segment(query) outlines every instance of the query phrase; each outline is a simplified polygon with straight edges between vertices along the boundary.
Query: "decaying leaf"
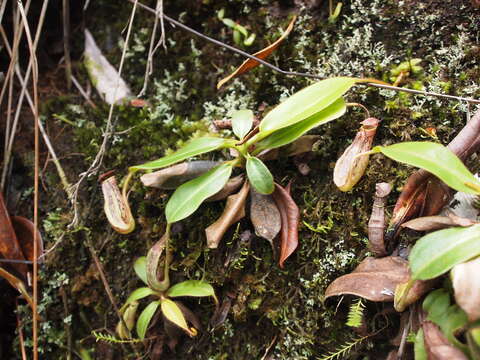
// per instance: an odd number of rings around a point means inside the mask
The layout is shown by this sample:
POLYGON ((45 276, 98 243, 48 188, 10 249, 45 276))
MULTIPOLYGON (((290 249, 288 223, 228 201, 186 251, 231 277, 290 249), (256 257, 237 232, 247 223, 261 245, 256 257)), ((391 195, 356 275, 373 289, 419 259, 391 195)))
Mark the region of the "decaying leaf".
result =
POLYGON ((480 258, 476 258, 476 259, 457 265, 451 270, 451 278, 456 302, 466 313, 470 321, 475 321, 480 319, 480 258))
POLYGON ((161 189, 175 189, 182 184, 199 176, 211 169, 220 163, 213 161, 192 161, 178 164, 162 169, 158 171, 142 175, 140 179, 145 186, 149 187, 153 187, 161 189))
MULTIPOLYGON (((398 233, 401 224, 411 219, 423 216, 429 216, 438 214, 441 209, 449 202, 452 196, 452 191, 440 180, 424 170, 421 169, 414 172, 408 179, 396 203, 386 236, 388 241, 392 241, 398 233)), ((480 147, 480 137, 477 136, 480 132, 480 109, 449 144, 448 148, 463 161, 466 159, 480 147)))
POLYGON ((273 239, 276 237, 280 230, 282 225, 282 220, 276 204, 271 195, 264 195, 257 192, 253 189, 250 190, 250 218, 255 230, 256 235, 269 241, 273 248, 273 239))
POLYGON ((295 156, 303 153, 312 151, 313 145, 320 139, 320 135, 303 135, 292 143, 280 148, 280 152, 288 156, 295 156))
POLYGON ((275 190, 272 194, 274 200, 280 213, 282 225, 281 230, 280 247, 279 266, 283 268, 285 260, 295 251, 298 245, 298 229, 300 218, 300 212, 298 207, 290 195, 290 184, 285 188, 275 183, 275 190))
POLYGON ((127 234, 133 231, 135 227, 135 222, 131 213, 128 201, 123 195, 118 187, 115 176, 111 175, 100 179, 104 198, 104 210, 108 220, 114 230, 122 234, 127 234))
POLYGON ((224 188, 214 195, 206 199, 205 201, 210 202, 222 200, 226 198, 233 193, 239 189, 244 182, 244 176, 245 175, 241 174, 230 179, 227 183, 224 187, 222 187, 224 188))
MULTIPOLYGON (((34 223, 28 219, 21 216, 12 216, 11 219, 14 230, 18 241, 24 255, 26 259, 33 262, 34 260, 34 234, 35 230, 34 223)), ((36 234, 38 256, 41 256, 43 253, 43 240, 40 231, 37 230, 37 236, 36 234)))
POLYGON ((362 127, 357 133, 352 143, 344 152, 335 165, 333 177, 335 185, 342 191, 348 191, 352 189, 354 185, 358 182, 363 175, 368 164, 369 157, 368 155, 358 156, 357 155, 367 152, 371 149, 375 134, 380 120, 373 118, 368 118, 362 122, 362 127))
POLYGON ((217 307, 209 322, 212 329, 215 329, 221 326, 225 321, 227 317, 230 310, 232 303, 232 299, 231 301, 230 297, 226 296, 223 300, 220 306, 217 306, 217 307))
MULTIPOLYGON (((253 54, 254 56, 263 60, 269 56, 272 52, 276 50, 281 43, 289 34, 292 30, 296 17, 293 17, 287 28, 279 39, 277 39, 274 43, 263 49, 253 54)), ((218 89, 230 80, 254 68, 260 64, 258 61, 249 58, 246 60, 231 74, 218 82, 217 89, 218 89)))
POLYGON ((401 225, 401 227, 406 227, 413 230, 420 231, 433 231, 455 226, 467 227, 475 224, 476 222, 466 218, 459 217, 453 214, 449 214, 448 216, 429 216, 416 218, 406 222, 401 225))
POLYGON ((220 241, 225 233, 231 225, 237 222, 245 216, 245 204, 249 189, 249 182, 245 181, 243 186, 239 192, 234 195, 230 195, 227 199, 226 205, 222 214, 218 220, 205 229, 208 248, 217 248, 220 241))
POLYGON ((98 47, 91 33, 87 30, 85 30, 85 40, 84 63, 92 83, 106 103, 110 104, 118 104, 123 102, 129 98, 132 94, 128 86, 115 69, 107 60, 98 47))
POLYGON ((344 275, 338 278, 331 283, 326 290, 325 297, 337 296, 348 294, 359 296, 371 301, 381 302, 394 301, 395 288, 400 284, 408 281, 409 275, 408 262, 400 257, 388 256, 390 257, 378 258, 368 257, 361 262, 352 273, 344 275))
MULTIPOLYGON (((25 258, 18 240, 10 217, 3 198, 3 194, 0 193, 0 254, 3 258, 13 260, 24 260, 25 258)), ((26 264, 17 263, 8 265, 17 271, 21 276, 25 278, 28 270, 26 264)))
POLYGON ((478 200, 478 196, 461 192, 456 192, 453 197, 448 206, 447 206, 442 210, 441 215, 447 215, 450 213, 454 213, 456 216, 473 220, 477 220, 479 214, 479 210, 476 204, 478 200))
POLYGON ((463 352, 452 345, 441 331, 439 327, 430 321, 425 321, 422 325, 425 347, 428 355, 428 359, 443 360, 468 360, 468 359, 463 352))
POLYGON ((384 241, 385 223, 384 207, 386 202, 386 199, 392 188, 390 184, 386 183, 378 183, 376 186, 376 191, 374 197, 374 202, 372 206, 372 212, 368 224, 368 230, 369 248, 376 257, 386 256, 387 254, 384 241))

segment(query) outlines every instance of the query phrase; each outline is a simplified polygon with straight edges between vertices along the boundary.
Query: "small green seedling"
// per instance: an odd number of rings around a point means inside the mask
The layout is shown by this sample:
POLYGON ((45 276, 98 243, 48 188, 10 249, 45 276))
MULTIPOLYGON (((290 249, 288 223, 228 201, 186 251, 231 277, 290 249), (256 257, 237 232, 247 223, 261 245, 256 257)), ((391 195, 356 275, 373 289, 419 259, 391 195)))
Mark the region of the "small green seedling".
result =
POLYGON ((229 18, 224 18, 225 10, 221 9, 217 14, 218 19, 220 20, 228 27, 233 30, 233 37, 234 43, 238 46, 248 46, 252 45, 256 37, 256 33, 249 33, 247 29, 243 26, 229 18))
POLYGON ((133 329, 139 300, 149 297, 154 298, 144 309, 136 321, 136 331, 139 338, 143 340, 153 317, 159 308, 165 321, 169 321, 181 329, 190 336, 195 336, 198 330, 188 324, 189 316, 189 311, 185 311, 185 306, 173 299, 180 297, 205 297, 212 296, 217 303, 213 287, 209 284, 200 280, 188 280, 169 287, 168 275, 161 288, 156 282, 149 281, 147 258, 143 257, 137 259, 134 265, 134 269, 137 275, 147 286, 138 288, 132 292, 121 309, 123 316, 124 323, 120 322, 117 326, 117 333, 120 338, 127 338, 129 331, 133 329), (126 324, 128 331, 124 328, 126 324))

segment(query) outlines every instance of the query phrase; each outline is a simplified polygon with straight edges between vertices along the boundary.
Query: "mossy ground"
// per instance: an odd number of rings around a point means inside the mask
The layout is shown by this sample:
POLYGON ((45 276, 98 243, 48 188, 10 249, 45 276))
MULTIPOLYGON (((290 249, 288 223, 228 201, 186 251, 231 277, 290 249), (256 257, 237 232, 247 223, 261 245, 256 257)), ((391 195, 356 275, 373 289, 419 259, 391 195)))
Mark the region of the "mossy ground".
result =
MULTIPOLYGON (((195 215, 174 228, 174 281, 204 278, 213 284, 220 299, 232 298, 232 310, 222 327, 212 333, 206 330, 215 306, 209 300, 187 301, 206 328, 196 339, 183 338, 175 356, 165 350, 165 358, 226 359, 259 359, 268 352, 275 359, 316 359, 356 335, 345 326, 346 311, 350 298, 337 308, 337 299, 324 302, 323 291, 334 278, 351 270, 366 254, 366 231, 375 183, 385 181, 395 185, 387 207, 389 211, 411 169, 374 155, 363 179, 350 193, 340 193, 331 182, 334 162, 350 142, 365 114, 352 108, 343 118, 315 130, 321 139, 309 164, 313 171, 307 176, 300 175, 292 161, 271 162, 271 168, 278 183, 293 181, 293 196, 301 210, 300 247, 281 270, 275 262, 269 244, 258 237, 243 243, 239 235, 252 227, 246 219, 230 229, 218 250, 207 250, 203 231, 222 211, 221 203, 202 205, 195 215)), ((421 58, 423 70, 407 77, 401 85, 480 98, 479 74, 478 19, 480 13, 467 1, 458 1, 454 8, 445 1, 382 1, 355 0, 345 3, 335 24, 328 24, 328 3, 319 1, 165 1, 165 13, 224 42, 233 43, 231 32, 217 19, 216 12, 225 7, 225 14, 257 34, 257 39, 247 51, 253 52, 274 41, 294 13, 299 15, 293 32, 269 60, 284 69, 314 73, 327 77, 339 75, 362 76, 390 80, 392 69, 411 58, 421 58)), ((132 262, 147 251, 163 232, 165 224, 163 212, 169 194, 145 189, 138 183, 129 197, 138 225, 133 235, 121 236, 112 231, 102 213, 102 195, 95 177, 85 181, 80 194, 81 226, 75 229, 67 229, 73 215, 53 168, 50 164, 43 173, 44 191, 41 200, 46 249, 59 242, 42 267, 42 335, 40 345, 46 359, 65 359, 68 331, 73 340, 73 351, 87 350, 97 359, 124 359, 133 357, 129 347, 95 342, 90 332, 95 329, 114 329, 117 320, 86 246, 86 239, 92 242, 100 258, 118 305, 140 284, 133 272, 132 262), (60 295, 60 288, 67 294, 65 304, 60 295)), ((166 24, 167 50, 159 49, 146 97, 151 106, 142 109, 119 106, 114 113, 115 131, 101 170, 116 169, 120 178, 128 166, 157 158, 189 139, 212 131, 211 120, 222 118, 235 109, 247 107, 255 111, 266 105, 267 109, 312 81, 301 77, 286 77, 261 66, 217 92, 215 83, 243 61, 241 57, 166 24)), ((374 143, 387 144, 407 140, 431 140, 422 129, 435 128, 439 141, 446 144, 466 122, 466 104, 358 86, 347 94, 348 101, 365 104, 373 116, 383 119, 374 143)), ((74 92, 47 98, 42 110, 56 146, 71 182, 90 164, 99 148, 108 109, 94 93, 93 100, 101 106, 94 111, 74 92)), ((119 37, 131 11, 131 4, 113 1, 91 3, 84 21, 113 64, 118 64, 121 52, 119 37)), ((153 17, 139 8, 134 25, 131 47, 128 51, 123 77, 136 93, 141 90, 153 17)), ((396 332, 395 317, 391 317, 388 328, 359 347, 350 358, 382 358, 389 350, 389 337, 396 332)), ((32 153, 17 154, 25 167, 32 165, 32 153)), ((87 78, 79 61, 75 71, 85 84, 87 78)), ((80 54, 82 42, 80 36, 72 42, 80 54)), ((371 304, 371 313, 389 305, 371 304)), ((28 196, 19 199, 28 213, 28 196)), ((139 353, 148 350, 137 345, 139 353)))

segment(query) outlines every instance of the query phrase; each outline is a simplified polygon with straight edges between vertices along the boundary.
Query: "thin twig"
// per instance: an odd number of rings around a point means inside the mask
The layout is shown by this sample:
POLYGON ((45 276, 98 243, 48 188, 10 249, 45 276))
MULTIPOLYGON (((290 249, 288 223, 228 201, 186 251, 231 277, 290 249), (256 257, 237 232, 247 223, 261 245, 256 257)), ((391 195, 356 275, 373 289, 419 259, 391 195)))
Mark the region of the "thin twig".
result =
MULTIPOLYGON (((114 101, 110 106, 109 112, 103 136, 103 140, 94 160, 86 171, 80 175, 80 179, 78 181, 73 187, 72 198, 72 202, 74 210, 74 216, 71 224, 69 225, 72 227, 77 226, 79 221, 78 200, 78 195, 79 189, 83 181, 88 177, 97 172, 102 162, 113 131, 113 110, 115 105, 114 101)), ((134 0, 134 3, 128 25, 128 29, 118 71, 118 76, 113 96, 115 100, 120 80, 131 34, 133 22, 135 16, 138 0, 134 0)))
MULTIPOLYGON (((21 0, 18 0, 18 5, 24 24, 25 32, 29 48, 30 56, 29 66, 31 63, 34 100, 34 122, 35 126, 34 131, 35 149, 34 172, 34 229, 38 229, 39 220, 38 218, 39 178, 39 124, 40 122, 38 110, 38 65, 34 45, 30 31, 28 21, 25 14, 21 0)), ((38 360, 38 313, 37 309, 38 301, 38 264, 36 260, 38 259, 38 232, 34 230, 34 235, 33 240, 34 244, 33 249, 33 259, 35 259, 33 266, 33 315, 33 360, 38 360)), ((40 23, 38 27, 40 29, 40 23)))
POLYGON ((67 84, 67 87, 70 91, 71 85, 71 79, 72 69, 70 51, 70 45, 69 41, 70 37, 70 0, 63 0, 62 10, 63 14, 63 28, 64 52, 65 68, 65 72, 67 84))
POLYGON ((71 79, 74 85, 87 102, 92 108, 96 109, 97 107, 90 98, 89 96, 78 81, 72 73, 71 78, 71 79))
MULTIPOLYGON (((321 80, 326 78, 313 74, 284 70, 262 59, 255 57, 255 56, 227 44, 203 34, 164 14, 163 13, 163 18, 172 24, 197 36, 205 40, 213 43, 243 56, 254 60, 268 67, 277 72, 290 76, 299 76, 321 80)), ((410 93, 419 95, 439 97, 459 101, 464 101, 472 103, 480 104, 480 100, 476 99, 456 96, 432 92, 411 89, 373 83, 358 84, 396 91, 410 93)), ((138 6, 158 16, 155 10, 139 2, 138 6)), ((138 1, 136 0, 126 0, 130 2, 138 1)))
MULTIPOLYGON (((21 110, 21 106, 22 107, 27 85, 29 80, 32 69, 32 62, 29 62, 25 76, 25 81, 22 87, 20 94, 18 98, 17 109, 15 115, 14 121, 12 127, 8 144, 7 151, 5 152, 4 163, 0 185, 0 189, 3 190, 5 184, 8 164, 10 160, 12 150, 21 110)), ((48 4, 48 0, 44 0, 41 11, 38 24, 37 29, 34 40, 32 46, 34 47, 31 49, 35 52, 37 47, 43 25, 48 4)), ((11 63, 17 57, 18 45, 15 48, 15 41, 12 47, 13 59, 12 57, 11 63)), ((0 100, 2 96, 0 93, 0 100)), ((13 66, 12 69, 13 70, 15 66, 13 66)))
MULTIPOLYGON (((55 164, 56 168, 64 189, 69 197, 71 196, 71 186, 58 158, 47 134, 43 126, 42 121, 39 124, 39 129, 42 136, 52 158, 53 163, 55 164)), ((12 56, 10 45, 6 36, 4 29, 2 25, 0 25, 0 34, 2 37, 6 48, 8 53, 12 56)), ((15 73, 21 85, 26 87, 25 81, 21 74, 19 66, 15 66, 15 73)), ((25 93, 28 102, 30 107, 33 114, 35 113, 35 108, 33 102, 29 93, 28 88, 25 93)))
POLYGON ((16 300, 16 304, 17 312, 16 310, 17 328, 19 336, 19 344, 22 356, 22 360, 27 360, 27 356, 26 352, 24 339, 23 332, 23 326, 21 321, 20 320, 20 315, 18 309, 18 297, 16 300))

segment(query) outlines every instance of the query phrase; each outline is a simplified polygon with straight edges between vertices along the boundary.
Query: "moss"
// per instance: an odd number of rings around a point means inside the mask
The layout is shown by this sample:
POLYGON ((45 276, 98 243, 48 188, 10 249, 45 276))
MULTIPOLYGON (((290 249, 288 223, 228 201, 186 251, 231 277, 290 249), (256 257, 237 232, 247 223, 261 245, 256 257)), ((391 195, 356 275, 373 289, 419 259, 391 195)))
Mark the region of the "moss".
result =
MULTIPOLYGON (((276 359, 311 359, 335 348, 350 335, 344 325, 347 305, 336 312, 337 300, 324 301, 323 291, 334 278, 351 270, 365 254, 366 229, 375 182, 387 181, 395 185, 387 209, 391 209, 400 190, 411 169, 395 164, 379 155, 372 156, 365 178, 350 193, 340 193, 331 182, 334 162, 348 145, 365 114, 352 108, 343 118, 315 130, 321 137, 310 166, 313 170, 308 177, 300 176, 291 160, 268 163, 279 183, 293 179, 293 196, 301 210, 300 249, 287 261, 285 270, 278 268, 269 244, 264 240, 243 235, 252 228, 247 219, 229 230, 217 250, 206 249, 204 230, 221 213, 223 204, 203 204, 196 215, 176 225, 173 237, 175 252, 173 281, 203 277, 213 283, 220 299, 234 298, 232 312, 220 329, 211 333, 206 330, 201 340, 184 338, 178 348, 177 358, 218 359, 261 358, 274 339, 271 351, 276 359)), ((336 24, 327 24, 327 4, 309 10, 292 1, 280 4, 255 0, 243 1, 195 2, 183 1, 165 2, 166 13, 222 41, 231 42, 231 34, 215 16, 221 7, 228 7, 230 16, 259 36, 249 50, 255 51, 272 42, 288 22, 287 15, 298 11, 299 16, 293 32, 270 60, 282 68, 314 73, 324 76, 346 75, 388 78, 391 70, 409 58, 422 58, 423 72, 408 78, 408 87, 421 86, 430 91, 446 92, 479 97, 480 89, 474 82, 480 72, 474 13, 463 0, 455 12, 444 1, 412 2, 354 0, 344 6, 336 24)), ((159 48, 146 98, 150 105, 142 109, 120 106, 114 112, 115 131, 100 170, 117 169, 120 178, 128 166, 161 157, 193 137, 212 133, 211 121, 228 116, 236 108, 249 108, 260 114, 312 81, 304 78, 287 77, 260 66, 217 93, 215 83, 244 60, 222 49, 167 26, 168 53, 159 48)), ((102 199, 96 179, 87 179, 81 191, 82 225, 79 229, 67 230, 71 215, 63 194, 58 193, 46 202, 44 227, 46 247, 63 238, 45 266, 45 279, 59 280, 56 273, 66 276, 74 340, 85 339, 82 346, 100 349, 88 336, 92 329, 115 326, 116 318, 85 246, 87 238, 95 245, 118 304, 125 300, 129 292, 140 285, 131 267, 136 257, 143 256, 165 229, 163 213, 168 193, 145 189, 137 183, 129 197, 139 226, 132 235, 123 236, 113 233, 102 214, 102 199)), ((365 103, 372 115, 383 119, 375 143, 387 144, 405 140, 421 140, 426 136, 419 128, 435 127, 438 139, 446 144, 464 124, 465 104, 363 87, 357 87, 347 95, 348 101, 365 103)), ((100 146, 108 108, 93 94, 99 109, 93 110, 76 98, 68 96, 49 101, 42 109, 47 119, 56 114, 55 127, 63 129, 61 154, 82 153, 80 157, 63 161, 72 182, 93 160, 100 146)), ((130 7, 124 3, 102 1, 91 5, 88 25, 112 64, 118 64, 121 52, 121 43, 117 37, 127 20, 130 7), (107 16, 109 28, 104 30, 105 23, 95 20, 107 16)), ((142 88, 146 54, 153 18, 138 9, 131 49, 126 60, 124 77, 136 93, 142 88)), ((52 358, 61 358, 65 341, 62 304, 53 294, 58 290, 58 282, 45 285, 45 305, 49 329, 46 336, 58 340, 46 342, 45 353, 52 358)), ((209 301, 191 301, 187 304, 198 315, 205 327, 214 310, 209 301)), ((387 348, 387 333, 374 340, 376 348, 387 348)), ((56 190, 56 177, 46 177, 46 187, 56 190)), ((126 358, 121 347, 115 347, 115 357, 126 358)))

